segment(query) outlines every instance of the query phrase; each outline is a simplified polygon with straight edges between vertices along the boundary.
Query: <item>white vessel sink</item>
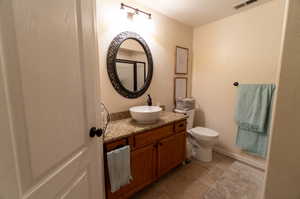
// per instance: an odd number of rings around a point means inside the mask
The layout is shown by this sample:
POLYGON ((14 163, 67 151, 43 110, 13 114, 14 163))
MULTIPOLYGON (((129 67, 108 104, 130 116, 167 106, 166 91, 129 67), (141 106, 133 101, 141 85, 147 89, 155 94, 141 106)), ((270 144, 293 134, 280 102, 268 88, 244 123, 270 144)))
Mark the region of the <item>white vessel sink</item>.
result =
POLYGON ((145 124, 149 124, 154 123, 158 121, 160 116, 160 112, 162 111, 162 108, 157 106, 134 106, 136 107, 131 107, 129 110, 132 118, 139 123, 145 124))

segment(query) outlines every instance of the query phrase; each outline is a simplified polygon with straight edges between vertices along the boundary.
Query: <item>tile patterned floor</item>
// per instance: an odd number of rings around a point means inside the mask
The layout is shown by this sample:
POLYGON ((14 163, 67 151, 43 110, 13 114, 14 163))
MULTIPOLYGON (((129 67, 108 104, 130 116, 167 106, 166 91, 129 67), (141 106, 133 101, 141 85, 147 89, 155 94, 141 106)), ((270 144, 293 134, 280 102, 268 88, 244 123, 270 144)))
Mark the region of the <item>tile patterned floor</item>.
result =
POLYGON ((216 181, 220 177, 223 175, 224 171, 230 167, 235 161, 235 160, 219 154, 215 152, 213 161, 209 163, 205 163, 195 160, 188 164, 183 166, 179 166, 163 177, 155 183, 147 187, 143 190, 132 197, 132 199, 202 199, 203 196, 208 190, 216 181))

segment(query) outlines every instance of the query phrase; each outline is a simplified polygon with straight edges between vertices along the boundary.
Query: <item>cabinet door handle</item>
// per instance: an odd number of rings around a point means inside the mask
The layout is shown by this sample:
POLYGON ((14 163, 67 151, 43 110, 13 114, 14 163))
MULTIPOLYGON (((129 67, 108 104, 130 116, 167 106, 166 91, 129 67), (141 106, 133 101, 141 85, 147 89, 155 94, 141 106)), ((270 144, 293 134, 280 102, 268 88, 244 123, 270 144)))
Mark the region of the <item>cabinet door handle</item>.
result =
POLYGON ((163 143, 159 143, 159 146, 163 146, 163 143))
POLYGON ((184 125, 185 124, 180 124, 179 127, 183 127, 184 125))

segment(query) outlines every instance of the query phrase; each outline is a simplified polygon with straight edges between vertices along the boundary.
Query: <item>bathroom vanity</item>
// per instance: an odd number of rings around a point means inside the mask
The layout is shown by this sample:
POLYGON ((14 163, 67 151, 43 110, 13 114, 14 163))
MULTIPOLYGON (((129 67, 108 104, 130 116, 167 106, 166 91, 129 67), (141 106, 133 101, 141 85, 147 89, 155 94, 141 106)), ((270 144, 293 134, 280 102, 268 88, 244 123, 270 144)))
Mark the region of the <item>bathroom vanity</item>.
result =
MULTIPOLYGON (((146 186, 150 184, 169 171, 180 164, 185 160, 186 138, 186 123, 187 115, 170 112, 161 112, 162 108, 153 106, 150 95, 148 95, 148 106, 131 107, 130 110, 132 116, 135 120, 128 118, 116 120, 110 123, 104 137, 105 180, 106 188, 106 195, 108 199, 119 199, 128 198, 146 186), (126 157, 128 154, 128 144, 130 147, 130 163, 132 179, 130 184, 124 186, 112 194, 109 179, 109 173, 107 163, 107 153, 120 148, 127 148, 126 157), (159 120, 153 124, 140 124, 136 122, 145 123, 156 121, 157 117, 159 120)), ((141 36, 136 33, 127 31, 119 34, 113 39, 109 47, 107 55, 107 72, 113 86, 118 93, 122 96, 129 99, 141 97, 147 90, 151 84, 153 73, 153 61, 150 49, 146 42, 141 36)), ((129 111, 124 114, 129 116, 129 111)))
POLYGON ((113 121, 109 126, 106 134, 104 138, 105 175, 106 187, 106 195, 108 199, 128 198, 137 192, 153 182, 172 169, 180 164, 185 160, 186 138, 186 115, 169 112, 162 112, 160 119, 157 123, 144 125, 138 124, 130 118, 113 121), (133 179, 130 184, 124 186, 113 194, 110 190, 110 185, 106 157, 106 153, 121 147, 129 145, 131 150, 131 172, 133 179))

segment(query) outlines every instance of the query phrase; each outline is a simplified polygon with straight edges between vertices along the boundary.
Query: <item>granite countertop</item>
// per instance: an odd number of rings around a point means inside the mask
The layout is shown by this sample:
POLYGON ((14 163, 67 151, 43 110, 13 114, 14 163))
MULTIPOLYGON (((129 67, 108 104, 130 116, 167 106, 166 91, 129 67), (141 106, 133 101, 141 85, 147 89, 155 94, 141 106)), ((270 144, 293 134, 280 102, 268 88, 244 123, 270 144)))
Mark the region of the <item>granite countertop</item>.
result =
POLYGON ((107 143, 121 138, 128 137, 131 135, 139 133, 156 128, 163 126, 167 124, 182 120, 188 118, 186 115, 172 112, 162 111, 164 112, 161 112, 160 120, 156 123, 152 124, 139 124, 133 120, 134 119, 129 118, 113 121, 109 124, 106 132, 104 138, 104 143, 107 143))

